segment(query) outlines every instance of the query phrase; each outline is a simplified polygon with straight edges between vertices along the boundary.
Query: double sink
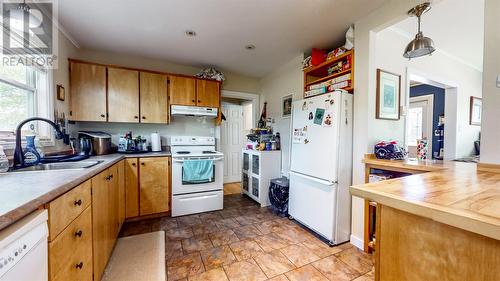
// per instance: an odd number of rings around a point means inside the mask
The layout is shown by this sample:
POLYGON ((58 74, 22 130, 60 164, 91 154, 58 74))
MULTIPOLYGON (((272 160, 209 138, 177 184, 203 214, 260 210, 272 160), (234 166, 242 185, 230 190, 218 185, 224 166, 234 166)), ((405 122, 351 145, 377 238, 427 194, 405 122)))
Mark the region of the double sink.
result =
POLYGON ((59 170, 80 169, 84 169, 91 168, 105 161, 99 160, 83 160, 85 161, 69 162, 61 162, 41 164, 26 167, 14 170, 11 172, 16 172, 37 171, 44 171, 59 170))

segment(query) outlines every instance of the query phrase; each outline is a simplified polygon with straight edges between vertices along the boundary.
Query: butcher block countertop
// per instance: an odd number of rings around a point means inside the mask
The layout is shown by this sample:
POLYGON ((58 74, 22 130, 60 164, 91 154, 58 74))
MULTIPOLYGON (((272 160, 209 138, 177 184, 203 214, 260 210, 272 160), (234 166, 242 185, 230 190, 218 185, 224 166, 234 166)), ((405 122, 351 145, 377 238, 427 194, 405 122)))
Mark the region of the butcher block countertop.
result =
POLYGON ((406 169, 423 171, 421 173, 408 176, 379 182, 353 186, 350 188, 352 195, 367 199, 387 206, 430 219, 462 229, 498 240, 500 240, 500 173, 481 171, 477 170, 476 163, 468 163, 445 161, 394 161, 365 158, 363 162, 373 167, 391 169, 406 169))

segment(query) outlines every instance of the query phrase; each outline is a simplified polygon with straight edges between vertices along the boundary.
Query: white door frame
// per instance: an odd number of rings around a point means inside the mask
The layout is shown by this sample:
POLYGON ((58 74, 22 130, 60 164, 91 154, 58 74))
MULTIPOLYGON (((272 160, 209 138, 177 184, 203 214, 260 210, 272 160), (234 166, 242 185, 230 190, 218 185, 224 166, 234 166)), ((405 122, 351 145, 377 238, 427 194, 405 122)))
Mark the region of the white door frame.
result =
POLYGON ((405 147, 408 147, 407 131, 408 129, 408 119, 406 115, 406 110, 409 109, 410 81, 415 81, 445 89, 445 119, 444 142, 443 146, 444 148, 444 160, 452 160, 456 158, 457 152, 458 115, 457 114, 458 102, 457 98, 458 84, 452 81, 447 80, 435 75, 433 75, 426 71, 422 71, 413 67, 406 67, 406 80, 405 91, 406 89, 404 106, 405 130, 404 134, 405 142, 405 147))
POLYGON ((243 92, 225 90, 221 90, 222 97, 235 98, 240 99, 247 100, 252 102, 252 124, 255 126, 257 122, 258 118, 259 100, 260 96, 258 94, 243 92))
POLYGON ((422 102, 426 101, 427 103, 426 121, 426 133, 428 141, 428 152, 430 152, 430 157, 427 159, 432 159, 433 157, 433 149, 432 151, 433 144, 432 139, 433 141, 433 115, 434 107, 433 109, 434 101, 434 96, 431 94, 427 95, 423 95, 421 96, 411 97, 409 98, 409 102, 410 106, 407 108, 410 108, 412 102, 422 102))

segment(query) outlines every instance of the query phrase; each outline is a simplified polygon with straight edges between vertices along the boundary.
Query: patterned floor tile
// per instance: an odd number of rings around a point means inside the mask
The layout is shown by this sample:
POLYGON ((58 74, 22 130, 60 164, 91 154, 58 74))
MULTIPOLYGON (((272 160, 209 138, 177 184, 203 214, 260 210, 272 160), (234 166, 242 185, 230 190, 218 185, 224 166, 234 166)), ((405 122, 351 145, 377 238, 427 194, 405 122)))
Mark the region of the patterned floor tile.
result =
POLYGON ((254 257, 263 253, 265 252, 261 249, 261 248, 255 241, 251 240, 245 240, 243 241, 232 243, 229 245, 234 254, 239 261, 246 260, 254 257))
POLYGON ((254 239, 265 252, 267 252, 283 248, 288 246, 292 244, 287 240, 280 237, 274 233, 269 233, 269 234, 256 237, 254 239))
POLYGON ((167 275, 169 281, 173 281, 181 279, 190 276, 194 275, 199 274, 205 271, 201 258, 200 253, 195 253, 172 259, 167 262, 167 275))
POLYGON ((223 269, 219 268, 209 270, 205 272, 198 275, 191 276, 187 279, 190 281, 224 281, 228 280, 228 279, 223 269))
POLYGON ((182 247, 184 252, 186 253, 190 253, 197 252, 208 249, 213 248, 213 246, 210 240, 208 239, 203 239, 193 238, 194 237, 182 240, 182 247))
POLYGON ((234 219, 241 225, 246 226, 244 225, 249 225, 259 223, 261 222, 261 220, 254 216, 248 215, 242 215, 244 216, 235 217, 234 219))
POLYGON ((187 216, 177 217, 177 220, 179 227, 187 227, 200 224, 203 223, 197 214, 195 215, 191 215, 187 216))
POLYGON ((219 229, 223 230, 226 229, 230 229, 237 228, 241 226, 235 219, 231 218, 227 218, 215 222, 215 223, 219 229))
POLYGON ((263 235, 254 225, 246 225, 248 226, 244 226, 236 228, 233 229, 234 232, 240 240, 250 239, 263 235))
POLYGON ((230 244, 230 243, 239 241, 238 237, 236 235, 233 231, 234 230, 227 229, 229 230, 225 230, 209 234, 209 237, 215 247, 219 247, 218 246, 230 244))
POLYGON ((294 270, 293 270, 289 272, 285 273, 286 277, 291 281, 328 281, 328 279, 324 276, 315 268, 311 265, 310 264, 294 270))
POLYGON ((296 244, 284 248, 280 250, 295 266, 300 267, 320 259, 315 253, 303 245, 301 244, 296 244))
POLYGON ((312 263, 313 266, 317 269, 325 276, 330 280, 340 281, 344 281, 351 280, 355 278, 360 276, 361 274, 334 256, 330 256, 312 263))
POLYGON ((352 248, 347 249, 336 254, 335 256, 362 274, 368 273, 373 267, 372 256, 354 247, 350 247, 352 248))
POLYGON ((224 269, 230 281, 260 281, 267 280, 267 277, 254 260, 250 259, 243 261, 238 262, 228 265, 224 265, 224 269))
POLYGON ((215 212, 211 212, 209 213, 205 213, 199 214, 199 217, 202 222, 215 221, 223 219, 220 213, 215 212))
POLYGON ((181 241, 166 241, 165 246, 165 258, 167 261, 172 259, 175 258, 180 257, 184 255, 182 248, 182 246, 181 241))
POLYGON ((279 275, 269 279, 266 281, 289 281, 289 279, 282 274, 283 275, 279 275))
POLYGON ((286 229, 282 223, 281 224, 279 220, 273 220, 269 221, 266 221, 259 224, 256 224, 256 227, 264 234, 269 234, 269 233, 278 231, 282 230, 286 230, 286 229))
POLYGON ((322 258, 325 257, 335 254, 343 250, 342 248, 338 246, 335 247, 331 247, 323 241, 322 241, 317 238, 312 238, 306 240, 302 242, 302 244, 311 250, 318 256, 322 258))
POLYGON ((167 230, 175 228, 178 228, 177 220, 176 218, 168 217, 163 217, 152 223, 152 231, 167 230))
POLYGON ((167 240, 181 240, 193 237, 193 233, 191 228, 189 227, 185 227, 183 228, 175 228, 167 230, 165 230, 165 235, 167 240))
POLYGON ((209 235, 208 234, 220 231, 220 229, 213 223, 207 223, 205 224, 200 224, 192 226, 192 229, 195 237, 206 237, 209 235))
POLYGON ((211 249, 205 250, 200 252, 203 262, 207 270, 210 269, 221 267, 224 265, 228 265, 237 261, 229 246, 225 245, 227 246, 223 246, 211 249))
POLYGON ((359 277, 353 280, 354 281, 374 281, 375 279, 375 274, 374 270, 371 270, 371 271, 362 276, 359 277))
POLYGON ((267 277, 271 278, 277 275, 282 274, 291 270, 295 269, 295 266, 279 251, 278 250, 265 253, 254 258, 254 259, 267 276, 267 277))

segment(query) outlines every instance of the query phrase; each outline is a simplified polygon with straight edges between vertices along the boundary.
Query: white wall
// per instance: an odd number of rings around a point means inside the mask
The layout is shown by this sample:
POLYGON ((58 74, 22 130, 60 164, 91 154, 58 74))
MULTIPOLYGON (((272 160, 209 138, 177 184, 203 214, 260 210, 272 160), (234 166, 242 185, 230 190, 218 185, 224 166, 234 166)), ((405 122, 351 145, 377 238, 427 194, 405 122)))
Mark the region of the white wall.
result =
MULTIPOLYGON (((409 60, 403 58, 402 52, 411 39, 392 29, 388 28, 376 34, 376 44, 375 63, 376 67, 401 75, 402 89, 401 96, 401 105, 407 105, 407 98, 409 94, 407 90, 407 71, 422 75, 426 78, 444 84, 456 87, 456 104, 446 104, 446 108, 455 106, 454 116, 446 115, 444 120, 449 121, 456 119, 456 127, 450 126, 445 126, 445 131, 456 130, 457 139, 454 148, 445 146, 445 150, 450 149, 456 152, 452 159, 474 155, 474 142, 479 138, 480 126, 469 125, 470 96, 482 97, 482 73, 438 50, 430 56, 409 60)), ((373 144, 379 140, 391 138, 396 139, 404 143, 405 126, 406 116, 401 116, 400 121, 379 120, 369 116, 373 125, 370 132, 369 141, 373 144)), ((454 94, 447 91, 447 95, 454 94)), ((470 50, 479 52, 482 50, 470 50)))
POLYGON ((267 109, 268 117, 272 118, 276 121, 273 125, 274 132, 279 132, 281 136, 282 164, 282 174, 288 176, 289 166, 291 118, 281 118, 281 98, 286 95, 293 94, 293 100, 303 99, 303 75, 302 68, 303 54, 301 54, 296 57, 284 65, 274 71, 261 80, 261 96, 260 100, 261 104, 260 111, 262 110, 263 103, 267 101, 267 109))
POLYGON ((498 16, 500 13, 500 1, 496 0, 485 0, 485 46, 484 59, 483 82, 483 101, 482 124, 483 130, 481 144, 481 162, 487 163, 500 164, 500 124, 499 120, 500 94, 500 88, 496 87, 496 78, 500 73, 500 58, 498 51, 500 48, 500 23, 498 16))

